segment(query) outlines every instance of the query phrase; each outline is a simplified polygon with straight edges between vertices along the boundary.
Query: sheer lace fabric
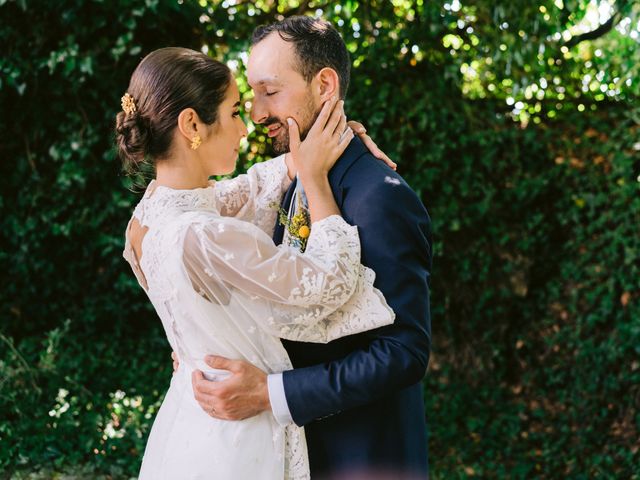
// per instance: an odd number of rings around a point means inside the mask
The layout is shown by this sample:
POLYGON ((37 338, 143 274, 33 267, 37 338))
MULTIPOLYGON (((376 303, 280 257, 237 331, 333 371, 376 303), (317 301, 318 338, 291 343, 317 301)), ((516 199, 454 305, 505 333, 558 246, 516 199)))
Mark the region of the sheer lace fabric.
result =
POLYGON ((287 247, 275 247, 270 236, 278 212, 275 207, 289 183, 282 157, 253 166, 246 175, 194 190, 174 190, 152 184, 134 212, 134 218, 148 230, 142 242, 142 257, 139 264, 127 238, 124 255, 157 311, 172 349, 178 353, 181 363, 154 423, 145 452, 140 478, 230 478, 309 479, 309 468, 303 428, 292 425, 281 427, 269 412, 238 422, 221 421, 208 416, 194 400, 189 374, 197 367, 212 378, 224 378, 227 372, 211 370, 203 361, 206 354, 214 354, 247 360, 269 373, 291 369, 291 364, 279 338, 316 342, 327 342, 339 337, 390 324, 395 317, 380 292, 373 288, 374 273, 359 264, 360 246, 356 227, 349 226, 341 217, 332 216, 314 224, 305 254, 287 247))

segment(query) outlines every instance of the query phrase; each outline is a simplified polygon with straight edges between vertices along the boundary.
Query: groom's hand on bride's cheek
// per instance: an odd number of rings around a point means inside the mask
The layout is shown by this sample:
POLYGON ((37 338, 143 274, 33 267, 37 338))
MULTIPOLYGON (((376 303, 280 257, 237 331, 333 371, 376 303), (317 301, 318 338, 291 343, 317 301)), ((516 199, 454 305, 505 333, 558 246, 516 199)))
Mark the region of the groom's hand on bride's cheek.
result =
POLYGON ((192 374, 192 382, 195 398, 206 413, 215 418, 226 420, 240 420, 257 415, 266 410, 270 410, 270 406, 267 383, 267 374, 255 366, 242 360, 231 360, 223 357, 209 356, 204 361, 212 368, 230 371, 231 375, 223 381, 211 381, 206 379, 201 371, 195 370, 192 374))

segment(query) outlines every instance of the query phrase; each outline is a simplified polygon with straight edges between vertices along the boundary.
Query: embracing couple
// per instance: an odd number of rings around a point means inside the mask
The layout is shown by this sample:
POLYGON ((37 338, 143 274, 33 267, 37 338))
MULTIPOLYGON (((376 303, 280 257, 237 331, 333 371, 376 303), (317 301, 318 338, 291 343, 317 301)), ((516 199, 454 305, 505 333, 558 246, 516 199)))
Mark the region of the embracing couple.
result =
POLYGON ((421 201, 357 123, 347 122, 342 108, 350 76, 350 60, 343 40, 329 23, 308 17, 293 17, 255 30, 246 74, 254 95, 250 116, 255 123, 265 125, 278 157, 252 166, 246 174, 214 183, 209 177, 234 172, 240 141, 248 132, 239 114, 240 100, 237 86, 228 67, 196 51, 178 48, 157 49, 142 60, 133 74, 116 120, 117 144, 125 167, 134 171, 142 161, 153 161, 156 173, 127 226, 124 255, 159 316, 176 359, 176 371, 150 433, 140 472, 141 479, 427 479, 427 443, 422 384, 429 358, 431 338, 429 300, 431 257, 431 225, 421 201))

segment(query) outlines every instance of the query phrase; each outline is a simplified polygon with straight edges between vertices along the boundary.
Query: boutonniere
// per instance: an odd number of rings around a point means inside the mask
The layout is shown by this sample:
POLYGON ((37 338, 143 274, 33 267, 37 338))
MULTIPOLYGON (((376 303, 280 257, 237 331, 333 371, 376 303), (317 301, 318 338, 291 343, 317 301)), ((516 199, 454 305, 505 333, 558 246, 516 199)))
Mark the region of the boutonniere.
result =
POLYGON ((279 223, 284 226, 288 233, 288 244, 297 248, 302 252, 304 252, 306 248, 308 239, 311 232, 311 226, 310 215, 307 208, 305 208, 300 197, 297 197, 297 203, 296 214, 291 216, 283 208, 279 207, 278 211, 279 217, 279 223))

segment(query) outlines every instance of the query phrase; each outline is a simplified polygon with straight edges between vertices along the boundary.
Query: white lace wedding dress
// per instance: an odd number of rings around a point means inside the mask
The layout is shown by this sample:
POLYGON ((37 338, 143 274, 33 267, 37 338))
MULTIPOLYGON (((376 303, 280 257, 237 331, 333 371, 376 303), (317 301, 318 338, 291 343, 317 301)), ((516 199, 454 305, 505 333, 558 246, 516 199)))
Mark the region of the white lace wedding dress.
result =
POLYGON ((204 362, 205 355, 212 354, 248 361, 269 373, 291 369, 291 364, 279 338, 311 342, 323 342, 392 323, 394 315, 380 292, 373 288, 374 273, 360 264, 360 245, 356 227, 350 226, 338 215, 314 223, 304 255, 294 248, 274 245, 271 236, 281 196, 289 184, 283 156, 251 167, 247 174, 195 190, 176 190, 151 183, 132 215, 147 231, 142 243, 142 254, 139 263, 127 236, 124 255, 158 313, 172 349, 178 353, 180 364, 154 422, 145 451, 139 479, 265 479, 309 479, 309 466, 303 429, 294 425, 281 427, 269 411, 243 421, 225 421, 211 418, 195 401, 191 383, 191 371, 199 368, 212 378, 223 378, 227 372, 211 370, 204 362))

